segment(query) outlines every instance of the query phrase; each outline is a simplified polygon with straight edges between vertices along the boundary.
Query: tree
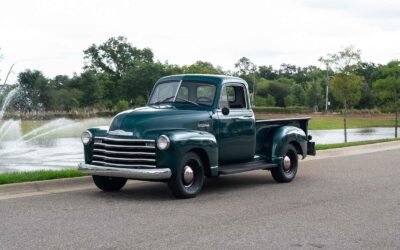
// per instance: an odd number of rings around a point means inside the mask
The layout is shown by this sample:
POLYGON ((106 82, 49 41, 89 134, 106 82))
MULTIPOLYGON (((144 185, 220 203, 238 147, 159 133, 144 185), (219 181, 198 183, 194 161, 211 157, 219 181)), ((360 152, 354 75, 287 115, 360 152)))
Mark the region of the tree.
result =
POLYGON ((276 102, 276 105, 282 107, 286 106, 285 102, 285 98, 291 93, 291 85, 294 84, 292 80, 285 78, 279 78, 279 79, 269 82, 268 87, 268 93, 274 97, 276 102))
POLYGON ((390 108, 395 110, 395 138, 399 137, 398 136, 398 115, 400 103, 399 104, 400 94, 400 61, 390 61, 382 70, 383 74, 386 78, 378 80, 373 83, 373 89, 377 92, 380 99, 387 100, 386 105, 390 108))
POLYGON ((258 69, 258 73, 257 71, 258 76, 268 80, 274 80, 278 78, 278 74, 273 68, 270 64, 269 66, 260 66, 258 69))
POLYGON ((74 109, 79 107, 80 103, 79 101, 82 96, 82 92, 76 89, 72 88, 73 89, 68 89, 64 88, 64 89, 57 90, 54 95, 55 97, 55 103, 54 108, 57 110, 61 110, 70 111, 74 109))
POLYGON ((238 62, 234 65, 237 72, 237 74, 245 80, 246 80, 249 85, 249 89, 252 89, 252 102, 253 106, 255 105, 256 87, 256 83, 257 79, 256 78, 257 66, 248 59, 249 58, 243 57, 238 60, 238 62))
POLYGON ((193 73, 198 74, 224 74, 224 72, 221 67, 218 66, 216 67, 212 64, 209 62, 200 61, 196 61, 194 64, 187 66, 182 66, 182 73, 187 74, 193 73))
POLYGON ((343 118, 344 128, 344 140, 347 144, 347 110, 349 106, 355 104, 359 101, 360 97, 360 84, 362 80, 362 77, 355 75, 355 70, 360 62, 361 56, 360 50, 356 50, 353 46, 349 46, 342 51, 340 51, 334 54, 328 54, 327 59, 323 59, 332 63, 333 69, 337 74, 331 79, 332 90, 333 92, 333 96, 343 104, 344 108, 344 114, 343 118))
POLYGON ((99 102, 99 101, 102 97, 102 95, 100 85, 95 73, 95 72, 91 71, 87 71, 83 73, 82 73, 78 80, 79 84, 79 88, 82 92, 82 95, 80 100, 80 104, 84 107, 92 107, 99 102))
POLYGON ((147 98, 150 94, 154 84, 157 80, 166 74, 165 72, 164 65, 160 63, 137 62, 137 63, 125 71, 119 83, 121 90, 119 96, 122 99, 129 100, 134 99, 138 96, 142 96, 147 98))
POLYGON ((20 93, 18 102, 17 106, 22 111, 28 111, 47 110, 51 109, 54 102, 54 86, 50 82, 43 74, 43 73, 37 70, 26 70, 18 74, 18 83, 20 87, 20 93))
POLYGON ((124 72, 135 62, 144 62, 149 63, 153 62, 153 52, 149 48, 139 49, 130 44, 125 37, 120 36, 118 37, 112 37, 102 44, 98 45, 98 46, 94 44, 84 51, 84 59, 86 60, 84 68, 86 70, 93 70, 97 72, 103 72, 109 75, 114 80, 119 80, 124 72))
POLYGON ((241 75, 247 75, 253 73, 255 73, 257 69, 256 65, 250 61, 251 60, 245 57, 243 57, 239 59, 237 63, 235 63, 234 68, 238 70, 238 74, 241 75))
POLYGON ((320 107, 324 106, 323 105, 323 96, 322 89, 321 85, 319 81, 313 80, 310 84, 310 85, 306 92, 306 102, 308 106, 313 108, 314 110, 315 111, 319 111, 320 107))
POLYGON ((362 80, 362 77, 353 74, 337 73, 331 80, 332 92, 334 97, 338 100, 343 103, 344 109, 344 114, 343 118, 344 126, 344 135, 345 143, 347 143, 347 109, 352 105, 359 101, 360 97, 361 97, 360 84, 362 80))
POLYGON ((291 88, 291 93, 290 95, 292 99, 292 102, 290 106, 305 106, 306 102, 306 94, 303 88, 298 84, 294 84, 291 88))

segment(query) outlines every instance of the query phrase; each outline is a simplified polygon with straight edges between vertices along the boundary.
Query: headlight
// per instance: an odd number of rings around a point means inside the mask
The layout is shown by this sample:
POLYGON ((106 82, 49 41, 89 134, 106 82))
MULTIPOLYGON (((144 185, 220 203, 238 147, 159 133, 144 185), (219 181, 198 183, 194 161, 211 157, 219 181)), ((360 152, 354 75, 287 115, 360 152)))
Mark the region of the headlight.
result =
POLYGON ((92 135, 89 131, 86 131, 82 133, 81 136, 82 143, 85 145, 89 144, 92 140, 93 136, 92 135))
POLYGON ((158 149, 163 150, 164 150, 168 149, 170 145, 170 141, 168 137, 165 135, 161 135, 157 140, 157 145, 158 149))

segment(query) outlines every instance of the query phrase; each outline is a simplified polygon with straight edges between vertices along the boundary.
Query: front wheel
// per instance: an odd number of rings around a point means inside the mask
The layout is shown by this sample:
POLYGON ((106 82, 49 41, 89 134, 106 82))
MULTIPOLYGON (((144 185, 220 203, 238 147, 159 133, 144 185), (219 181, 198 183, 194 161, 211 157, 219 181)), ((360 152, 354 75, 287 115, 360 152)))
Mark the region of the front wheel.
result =
POLYGON ((95 184, 98 188, 104 191, 110 192, 114 191, 118 191, 126 184, 127 180, 128 179, 123 178, 113 177, 109 177, 93 175, 92 177, 95 184))
POLYGON ((202 162, 199 156, 196 153, 190 152, 183 157, 181 164, 177 167, 176 172, 171 178, 168 182, 168 186, 173 195, 177 198, 188 198, 195 197, 201 190, 203 186, 204 180, 204 170, 202 162))
POLYGON ((284 182, 282 183, 291 182, 295 177, 297 172, 298 164, 298 157, 296 149, 292 144, 286 144, 282 151, 282 156, 283 158, 277 167, 271 169, 271 173, 274 180, 278 182, 284 182))

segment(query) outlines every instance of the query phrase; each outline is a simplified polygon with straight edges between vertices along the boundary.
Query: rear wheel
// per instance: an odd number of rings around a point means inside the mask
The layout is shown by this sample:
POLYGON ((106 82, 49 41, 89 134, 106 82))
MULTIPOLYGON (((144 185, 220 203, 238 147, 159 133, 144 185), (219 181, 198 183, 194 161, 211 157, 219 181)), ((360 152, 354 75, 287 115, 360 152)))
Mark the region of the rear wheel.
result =
POLYGON ((199 156, 196 153, 190 152, 183 157, 181 164, 178 167, 175 174, 171 178, 168 182, 168 186, 173 195, 178 198, 188 198, 195 197, 201 190, 203 186, 204 180, 204 170, 202 162, 199 156))
POLYGON ((128 179, 116 177, 109 177, 93 175, 92 177, 95 184, 98 188, 104 191, 112 192, 113 191, 117 191, 119 190, 126 184, 127 180, 128 179))
POLYGON ((283 158, 277 167, 271 169, 271 173, 274 180, 278 182, 291 182, 295 177, 297 172, 298 164, 298 157, 296 149, 292 144, 286 144, 282 151, 282 156, 283 158))

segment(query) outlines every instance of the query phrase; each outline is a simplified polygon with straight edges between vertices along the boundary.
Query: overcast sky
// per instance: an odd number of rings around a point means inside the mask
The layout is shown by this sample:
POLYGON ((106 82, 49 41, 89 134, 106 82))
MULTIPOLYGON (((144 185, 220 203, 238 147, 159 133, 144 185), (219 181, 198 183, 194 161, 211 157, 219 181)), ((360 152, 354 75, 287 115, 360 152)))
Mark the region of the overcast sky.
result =
POLYGON ((277 67, 284 62, 301 66, 318 65, 318 58, 327 53, 335 52, 348 45, 353 45, 362 50, 362 60, 385 64, 390 60, 400 58, 400 1, 378 0, 291 0, 261 1, 207 0, 196 1, 170 0, 165 1, 143 0, 40 0, 1 0, 0 29, 0 45, 2 57, 0 64, 0 79, 4 80, 9 67, 15 63, 10 83, 14 81, 18 72, 28 68, 42 70, 46 76, 52 77, 59 74, 69 74, 81 71, 83 63, 83 51, 93 43, 98 44, 113 36, 125 36, 137 48, 150 47, 158 60, 181 65, 190 64, 198 60, 208 61, 227 69, 233 69, 235 62, 244 55, 258 65, 272 65, 277 67))

